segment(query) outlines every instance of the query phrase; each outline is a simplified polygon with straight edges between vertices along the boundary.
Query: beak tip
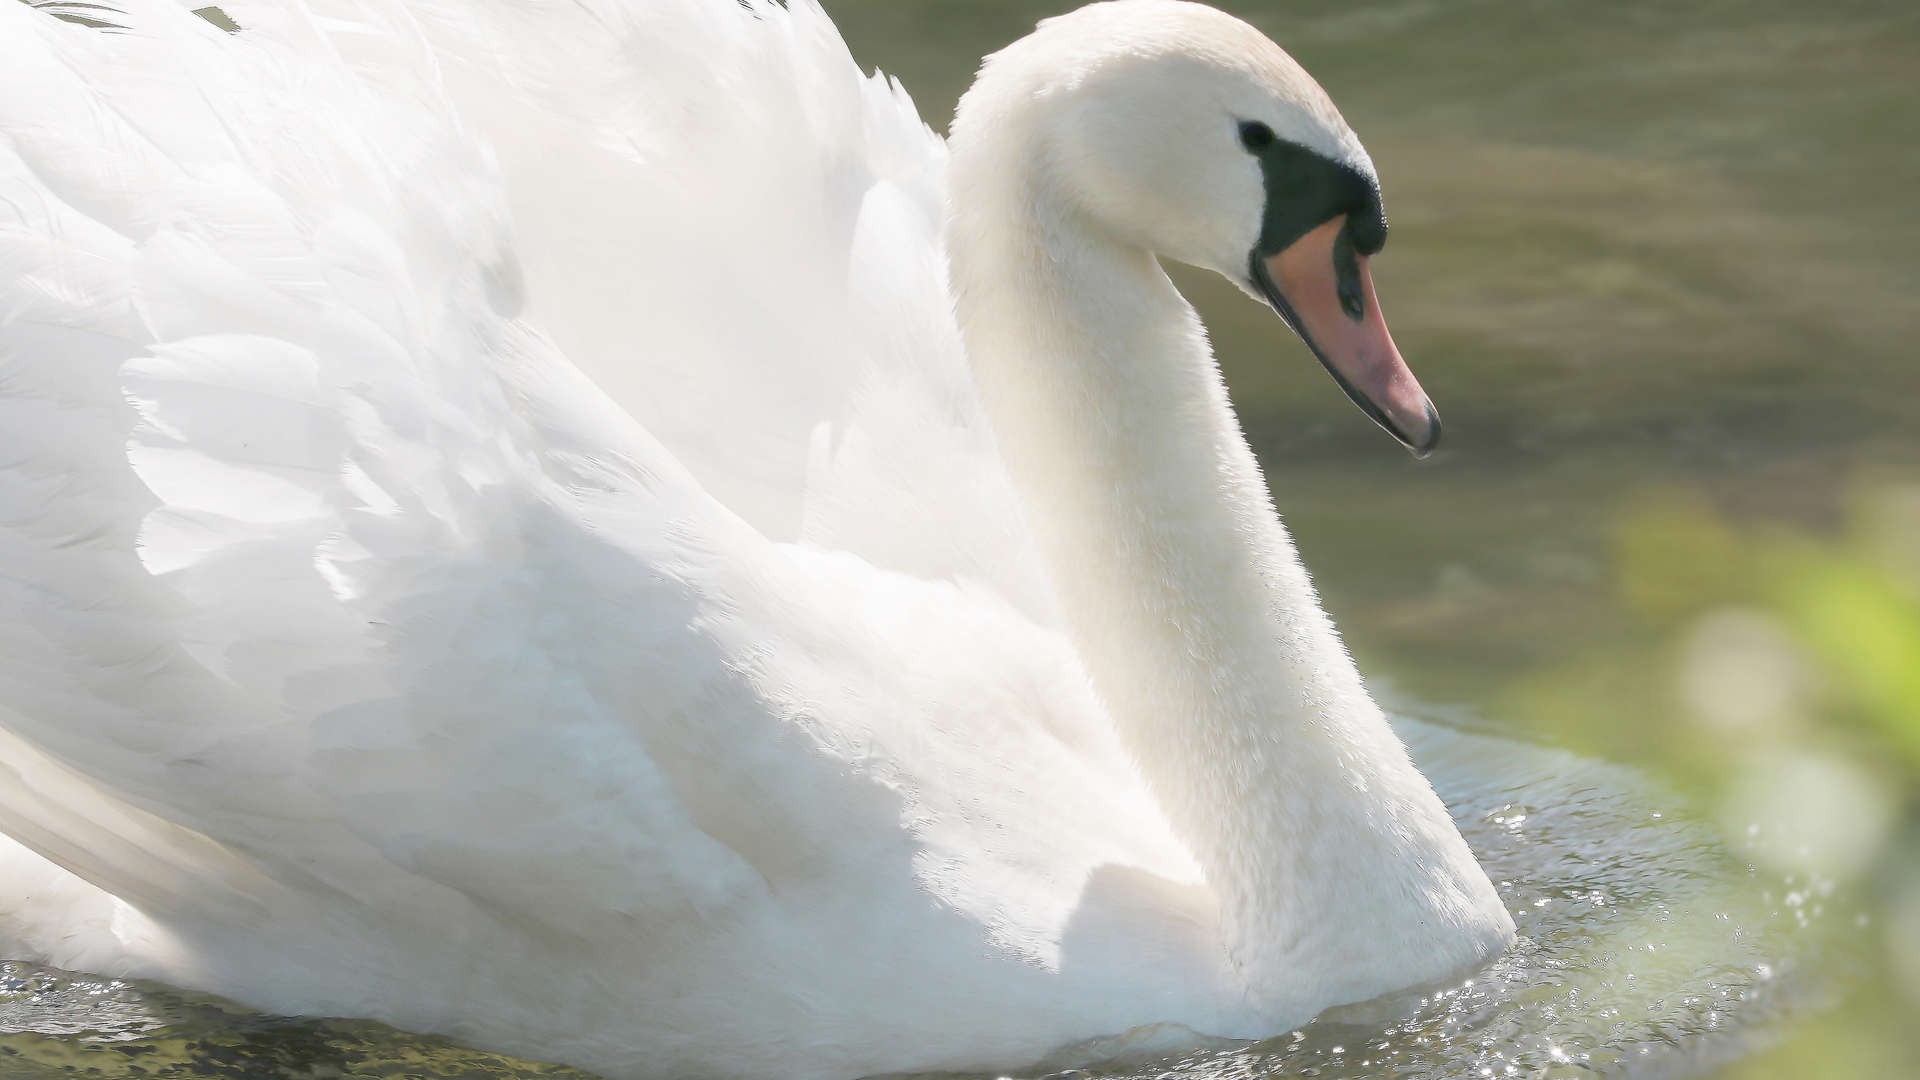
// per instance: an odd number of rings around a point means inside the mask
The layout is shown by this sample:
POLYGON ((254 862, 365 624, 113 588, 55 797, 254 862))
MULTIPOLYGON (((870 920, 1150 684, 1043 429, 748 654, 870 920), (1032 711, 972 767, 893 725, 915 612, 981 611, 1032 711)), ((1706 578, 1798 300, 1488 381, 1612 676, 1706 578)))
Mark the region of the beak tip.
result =
POLYGON ((1417 443, 1411 440, 1405 441, 1408 449, 1416 460, 1423 460, 1429 457, 1440 441, 1443 429, 1441 420, 1433 404, 1428 399, 1425 403, 1426 423, 1426 432, 1424 438, 1417 443))

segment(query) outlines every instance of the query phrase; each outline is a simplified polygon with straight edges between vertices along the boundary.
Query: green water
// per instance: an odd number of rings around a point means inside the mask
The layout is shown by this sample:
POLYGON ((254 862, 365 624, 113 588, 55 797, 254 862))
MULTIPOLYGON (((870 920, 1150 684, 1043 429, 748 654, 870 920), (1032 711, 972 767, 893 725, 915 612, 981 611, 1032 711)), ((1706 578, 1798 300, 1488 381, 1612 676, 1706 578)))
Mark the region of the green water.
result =
MULTIPOLYGON (((1731 551, 1784 525, 1838 545, 1862 499, 1920 478, 1920 198, 1920 4, 1885 3, 1306 0, 1225 4, 1269 32, 1325 84, 1378 163, 1393 233, 1374 269, 1394 334, 1448 423, 1446 443, 1418 464, 1357 413, 1274 317, 1219 280, 1175 271, 1203 313, 1280 507, 1332 611, 1370 677, 1410 701, 1444 704, 1465 721, 1582 756, 1412 724, 1409 737, 1520 916, 1527 945, 1468 986, 1369 1018, 1332 1018, 1250 1050, 1191 1057, 1167 1068, 1181 1076, 1903 1076, 1920 1053, 1909 1017, 1920 1007, 1920 981, 1902 980, 1893 925, 1920 921, 1914 765, 1846 708, 1811 707, 1785 750, 1829 753, 1893 801, 1893 824, 1874 834, 1875 856, 1837 885, 1728 845, 1742 822, 1719 809, 1747 766, 1678 736, 1668 690, 1693 611, 1689 582, 1715 567, 1653 546, 1674 610, 1649 619, 1643 572, 1622 568, 1649 506, 1685 505, 1721 524, 1731 551)), ((566 1076, 370 1024, 280 1020, 157 987, 16 967, 0 972, 0 1076, 566 1076)), ((898 75, 941 130, 979 57, 1066 5, 994 0, 828 0, 858 60, 898 75)))

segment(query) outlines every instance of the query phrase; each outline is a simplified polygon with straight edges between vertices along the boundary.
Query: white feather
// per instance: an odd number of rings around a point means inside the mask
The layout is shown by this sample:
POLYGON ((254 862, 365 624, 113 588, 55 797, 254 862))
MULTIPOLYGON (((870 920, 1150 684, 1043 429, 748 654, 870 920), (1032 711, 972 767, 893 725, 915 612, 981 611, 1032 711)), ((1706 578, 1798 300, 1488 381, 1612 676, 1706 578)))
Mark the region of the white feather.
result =
MULTIPOLYGON (((1286 1022, 1230 956, 1218 902, 1098 697, 999 452, 953 314, 943 248, 946 155, 896 83, 861 76, 814 3, 233 2, 231 35, 163 0, 125 0, 125 34, 98 33, 0 2, 0 763, 0 946, 58 964, 174 980, 282 1012, 363 1015, 622 1076, 828 1076, 1018 1064, 1074 1041, 1163 1020, 1221 1035, 1259 1036, 1286 1022)), ((1279 999, 1310 1010, 1335 1001, 1350 981, 1306 969, 1279 999)))

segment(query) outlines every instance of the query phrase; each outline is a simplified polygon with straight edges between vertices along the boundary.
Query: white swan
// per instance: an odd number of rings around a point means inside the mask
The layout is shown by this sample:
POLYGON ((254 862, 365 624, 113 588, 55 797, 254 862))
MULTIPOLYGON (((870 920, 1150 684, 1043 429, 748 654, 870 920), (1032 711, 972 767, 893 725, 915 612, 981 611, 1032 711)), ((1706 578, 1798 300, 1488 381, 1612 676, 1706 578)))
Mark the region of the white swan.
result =
POLYGON ((210 989, 277 1012, 362 1015, 621 1076, 822 1076, 1021 1065, 1066 1044, 1164 1022, 1235 1038, 1269 1035, 1326 1007, 1451 974, 1505 946, 1513 923, 1436 798, 1362 687, 1273 512, 1196 320, 1155 257, 1207 266, 1272 299, 1375 418, 1420 448, 1438 424, 1386 335, 1365 269, 1383 228, 1372 164, 1319 87, 1257 31, 1206 7, 1156 0, 1094 5, 991 57, 954 123, 950 162, 897 86, 861 76, 812 2, 234 2, 230 35, 161 0, 124 0, 126 34, 101 34, 0 2, 0 833, 0 952, 210 989))

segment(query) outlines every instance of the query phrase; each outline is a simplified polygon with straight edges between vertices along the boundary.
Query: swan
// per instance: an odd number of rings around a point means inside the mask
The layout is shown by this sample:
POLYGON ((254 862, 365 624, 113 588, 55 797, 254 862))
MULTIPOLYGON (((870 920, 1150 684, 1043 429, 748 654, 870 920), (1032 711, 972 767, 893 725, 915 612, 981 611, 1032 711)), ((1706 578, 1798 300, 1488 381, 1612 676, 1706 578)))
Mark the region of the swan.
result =
POLYGON ((619 1077, 820 1077, 1019 1066, 1088 1040, 1268 1036, 1329 1007, 1452 976, 1506 947, 1514 923, 1437 798, 1361 683, 1273 508, 1196 316, 1160 268, 1166 258, 1219 272, 1274 308, 1368 415, 1417 453, 1433 446, 1440 422, 1388 335, 1367 267, 1386 235, 1375 167, 1322 89, 1275 44, 1228 14, 1175 0, 1117 0, 1055 18, 985 62, 943 143, 893 81, 862 75, 813 1, 278 0, 228 3, 232 34, 165 0, 125 0, 109 34, 0 2, 0 953, 68 967, 166 980, 283 1013, 364 1016, 619 1077))

